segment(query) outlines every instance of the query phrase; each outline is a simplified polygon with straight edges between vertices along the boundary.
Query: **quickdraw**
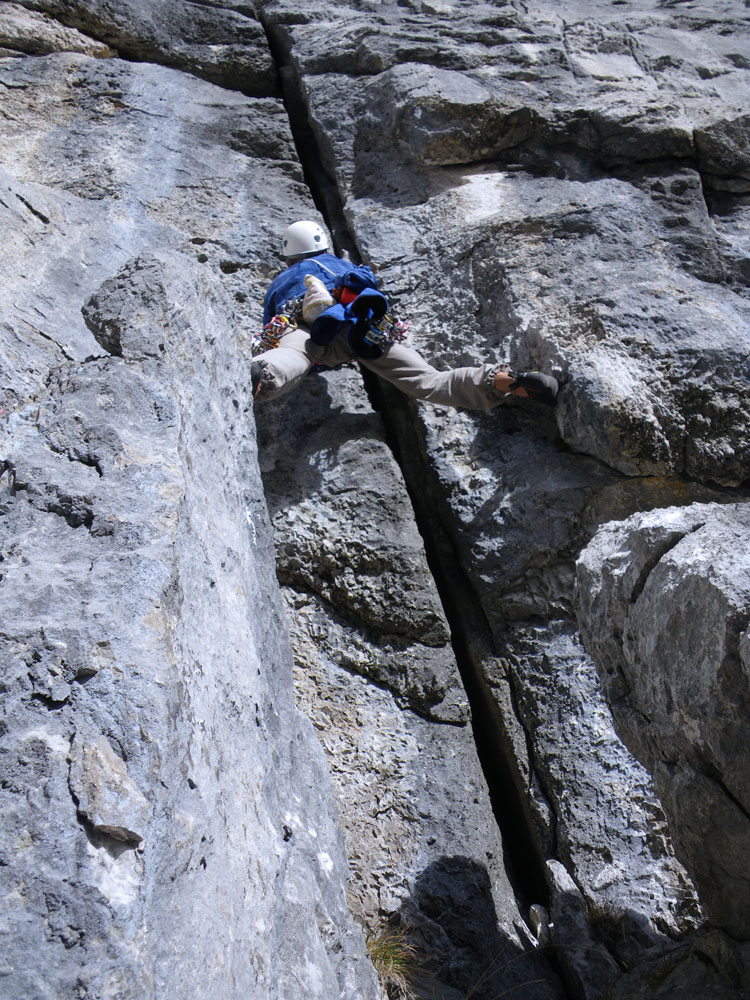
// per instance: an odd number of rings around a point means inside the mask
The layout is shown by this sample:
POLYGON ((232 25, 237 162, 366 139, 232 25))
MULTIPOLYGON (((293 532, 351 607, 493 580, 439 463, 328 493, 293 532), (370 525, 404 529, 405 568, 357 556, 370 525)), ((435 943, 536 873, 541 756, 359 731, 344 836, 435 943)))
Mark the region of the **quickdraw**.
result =
POLYGON ((284 334, 291 330, 296 329, 302 314, 303 297, 297 297, 286 302, 281 313, 276 315, 264 326, 263 330, 254 334, 251 343, 251 355, 254 357, 277 347, 284 334))
POLYGON ((368 330, 363 339, 374 346, 383 349, 389 344, 406 340, 409 323, 387 313, 379 320, 371 323, 368 330))

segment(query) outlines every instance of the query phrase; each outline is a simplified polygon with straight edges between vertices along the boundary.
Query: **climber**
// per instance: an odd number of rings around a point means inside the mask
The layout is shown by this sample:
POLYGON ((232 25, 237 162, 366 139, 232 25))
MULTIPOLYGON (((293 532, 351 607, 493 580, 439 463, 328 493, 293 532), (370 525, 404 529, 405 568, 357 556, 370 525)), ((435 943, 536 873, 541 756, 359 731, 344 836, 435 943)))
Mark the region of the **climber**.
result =
POLYGON ((394 316, 369 267, 357 266, 329 252, 329 241, 323 229, 315 222, 304 220, 290 224, 283 238, 282 253, 286 266, 271 283, 264 297, 264 331, 255 338, 251 371, 253 395, 258 402, 289 392, 317 363, 332 369, 354 358, 410 396, 444 405, 481 410, 493 409, 509 393, 550 405, 555 403, 559 384, 553 377, 537 372, 517 373, 496 363, 438 371, 403 342, 407 325, 394 316))

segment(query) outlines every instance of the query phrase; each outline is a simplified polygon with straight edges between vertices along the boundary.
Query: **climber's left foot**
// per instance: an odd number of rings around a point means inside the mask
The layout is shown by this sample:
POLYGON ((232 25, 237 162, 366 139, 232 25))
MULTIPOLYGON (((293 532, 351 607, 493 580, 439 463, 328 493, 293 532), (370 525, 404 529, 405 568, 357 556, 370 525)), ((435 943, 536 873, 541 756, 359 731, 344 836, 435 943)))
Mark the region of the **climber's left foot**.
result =
POLYGON ((253 399, 257 399, 262 390, 264 382, 268 381, 268 376, 265 364, 261 361, 253 361, 251 364, 251 379, 252 395, 253 399))

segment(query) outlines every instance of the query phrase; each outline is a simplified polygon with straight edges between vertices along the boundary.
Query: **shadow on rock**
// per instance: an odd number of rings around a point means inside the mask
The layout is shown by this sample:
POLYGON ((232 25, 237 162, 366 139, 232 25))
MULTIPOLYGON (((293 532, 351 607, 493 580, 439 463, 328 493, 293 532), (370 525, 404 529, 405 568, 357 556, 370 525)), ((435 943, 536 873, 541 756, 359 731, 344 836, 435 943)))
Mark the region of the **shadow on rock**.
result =
POLYGON ((444 856, 428 865, 417 877, 412 894, 402 905, 398 915, 401 924, 410 927, 420 970, 413 980, 419 996, 492 1000, 500 996, 512 995, 521 1000, 550 1000, 564 996, 559 980, 542 954, 534 946, 521 944, 514 929, 500 927, 493 898, 491 882, 487 869, 470 858, 459 856, 444 856))

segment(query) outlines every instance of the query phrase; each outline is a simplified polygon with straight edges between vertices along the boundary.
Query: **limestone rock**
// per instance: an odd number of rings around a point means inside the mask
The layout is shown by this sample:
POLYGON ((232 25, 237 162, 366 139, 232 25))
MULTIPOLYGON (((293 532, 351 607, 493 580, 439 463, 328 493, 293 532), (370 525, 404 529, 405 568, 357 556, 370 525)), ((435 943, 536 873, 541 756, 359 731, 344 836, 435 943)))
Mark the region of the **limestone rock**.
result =
POLYGON ((406 402, 390 389, 371 389, 391 428, 417 510, 437 556, 452 624, 477 672, 477 684, 496 697, 485 709, 518 753, 513 776, 539 856, 552 849, 575 877, 588 921, 600 906, 613 916, 605 946, 626 963, 691 934, 699 913, 693 891, 674 854, 651 781, 614 733, 575 619, 575 559, 602 523, 655 507, 729 498, 715 484, 746 488, 748 461, 748 217, 743 147, 748 86, 747 25, 742 5, 700 6, 573 4, 560 11, 545 4, 474 6, 470 19, 461 5, 347 3, 331 9, 313 1, 263 4, 270 35, 286 55, 317 143, 316 165, 336 187, 352 242, 412 323, 413 344, 440 367, 496 359, 518 369, 543 367, 564 385, 554 414, 511 399, 492 415, 459 414, 406 402))
POLYGON ((253 102, 180 73, 149 64, 134 65, 115 59, 99 61, 68 53, 39 58, 7 60, 0 68, 6 113, 0 157, 0 213, 7 236, 3 250, 16 264, 6 275, 0 338, 5 346, 2 391, 6 405, 32 397, 54 367, 70 357, 80 361, 102 352, 84 323, 80 308, 101 284, 142 252, 156 247, 178 249, 208 270, 232 295, 240 324, 251 327, 260 320, 257 302, 286 206, 299 213, 310 212, 299 186, 300 173, 282 104, 270 100, 253 102), (33 269, 43 269, 46 292, 40 299, 33 269), (257 195, 247 195, 258 177, 265 178, 257 195), (53 128, 61 129, 59 143, 50 136, 53 128))
POLYGON ((496 727, 500 717, 508 731, 518 726, 522 733, 512 741, 516 759, 514 779, 538 856, 563 859, 590 908, 608 909, 619 928, 609 939, 618 958, 625 963, 652 947, 669 947, 672 939, 690 931, 700 917, 693 890, 671 847, 663 813, 647 771, 625 750, 617 736, 591 660, 584 650, 573 618, 575 577, 572 556, 594 531, 599 520, 614 509, 632 510, 696 494, 682 483, 654 480, 623 482, 601 465, 561 452, 539 432, 533 436, 515 404, 502 413, 476 417, 424 408, 416 421, 412 406, 400 411, 393 394, 387 398, 410 468, 427 452, 431 462, 413 481, 422 521, 446 532, 444 573, 454 600, 452 620, 464 623, 463 639, 496 707, 488 707, 496 727))
POLYGON ((228 3, 208 10, 203 3, 168 0, 153 4, 148 0, 119 0, 114 4, 104 0, 19 0, 23 6, 45 13, 67 25, 103 42, 127 59, 160 63, 195 74, 221 86, 255 96, 271 96, 277 94, 276 68, 267 46, 263 29, 257 20, 251 4, 238 5, 233 11, 228 3))
POLYGON ((514 892, 503 866, 503 847, 489 803, 486 785, 478 765, 470 726, 441 725, 398 707, 392 694, 341 668, 308 632, 308 605, 297 595, 290 595, 291 630, 297 665, 296 683, 300 705, 311 718, 328 758, 339 799, 348 855, 352 872, 348 899, 353 912, 374 933, 390 922, 408 929, 409 940, 417 947, 419 973, 427 978, 430 991, 449 986, 485 999, 535 980, 528 996, 546 998, 562 996, 556 974, 547 963, 544 953, 536 950, 515 903, 514 892), (492 963, 499 952, 504 961, 492 963))
POLYGON ((2 61, 3 102, 0 206, 4 227, 0 346, 3 352, 0 571, 3 607, 2 852, 3 991, 9 996, 67 997, 96 991, 134 1000, 188 994, 199 981, 208 996, 376 999, 380 991, 345 903, 346 862, 329 777, 310 726, 296 710, 267 513, 256 461, 243 317, 255 315, 279 200, 308 215, 311 207, 289 164, 293 148, 282 106, 274 101, 252 101, 164 67, 62 53, 2 61), (120 354, 106 352, 107 331, 119 331, 120 354), (274 138, 274 154, 266 159, 257 146, 274 138), (243 261, 242 273, 221 263, 243 261))
POLYGON ((278 574, 285 587, 295 659, 298 704, 312 720, 328 758, 337 791, 351 870, 350 907, 373 935, 389 920, 409 929, 410 940, 418 947, 420 970, 434 988, 476 989, 477 998, 516 987, 533 973, 542 980, 533 996, 559 996, 556 975, 532 948, 521 961, 530 939, 502 862, 503 848, 476 752, 466 699, 444 617, 400 472, 385 442, 381 418, 371 410, 358 372, 347 370, 312 375, 291 395, 258 408, 259 455, 276 541, 278 574), (481 979, 500 947, 518 960, 481 979))
MULTIPOLYGON (((645 769, 618 740, 576 621, 575 561, 602 524, 659 508, 748 499, 748 23, 742 1, 462 4, 449 0, 200 0, 27 0, 1 4, 0 220, 4 230, 0 330, 0 589, 3 598, 2 851, 3 937, 9 995, 71 999, 83 990, 137 1000, 188 995, 199 980, 207 996, 373 1000, 381 993, 344 900, 349 864, 352 908, 362 923, 411 922, 424 955, 423 994, 468 995, 498 951, 510 957, 484 991, 560 995, 525 921, 530 904, 549 910, 569 985, 587 995, 740 998, 748 978, 747 952, 722 931, 695 933, 699 910, 645 769), (564 383, 556 412, 511 399, 486 416, 418 406, 367 381, 375 415, 354 372, 310 378, 299 394, 258 417, 288 619, 275 578, 271 525, 258 472, 247 372, 249 334, 260 325, 260 297, 277 264, 279 234, 292 218, 316 217, 309 184, 341 243, 374 265, 411 325, 414 345, 442 367, 486 359, 551 370, 564 383), (328 756, 292 700, 290 633, 295 643, 297 696, 328 756), (104 816, 88 788, 118 795, 104 816), (87 45, 113 47, 122 58, 91 59, 87 45)), ((711 911, 736 932, 744 918, 706 886, 714 869, 741 857, 725 835, 695 858, 707 802, 729 810, 726 831, 745 836, 727 802, 744 792, 728 761, 743 698, 722 688, 726 743, 679 705, 658 734, 625 706, 633 691, 652 698, 653 677, 627 694, 615 671, 605 677, 620 731, 653 771, 676 843, 711 911)), ((675 548, 693 577, 663 556, 635 603, 629 652, 679 654, 654 590, 661 570, 710 610, 715 653, 732 618, 686 536, 675 548)), ((598 661, 619 654, 614 609, 587 645, 598 661)), ((737 681, 749 642, 740 631, 717 677, 737 681)), ((711 537, 725 581, 733 574, 728 527, 711 537)))
POLYGON ((277 538, 277 566, 282 583, 316 593, 350 620, 403 646, 417 642, 428 650, 446 648, 450 636, 427 564, 422 540, 413 521, 411 505, 392 454, 385 443, 380 419, 370 410, 359 375, 351 370, 345 382, 311 378, 309 391, 298 392, 285 404, 264 410, 259 418, 266 480, 277 538), (296 448, 289 448, 290 439, 296 441, 296 448))
POLYGON ((743 736, 750 699, 747 658, 750 611, 750 578, 747 555, 750 532, 750 512, 746 504, 722 506, 700 505, 641 514, 601 529, 579 559, 579 614, 586 642, 598 666, 622 737, 652 772, 666 810, 677 849, 696 882, 709 918, 737 938, 746 939, 750 928, 747 909, 750 830, 747 817, 750 800, 747 740, 743 736))
POLYGON ((608 985, 618 976, 618 967, 604 946, 595 939, 590 928, 590 921, 584 898, 573 879, 559 862, 551 861, 547 865, 547 873, 551 888, 552 901, 551 912, 552 939, 556 943, 569 984, 575 995, 586 998, 605 996, 608 985))
POLYGON ((72 51, 103 58, 114 54, 108 46, 87 37, 73 28, 67 28, 49 17, 15 3, 5 2, 0 9, 0 49, 6 48, 9 54, 15 52, 42 55, 57 51, 72 51))
MULTIPOLYGON (((695 928, 702 918, 689 878, 673 856, 666 819, 648 772, 636 762, 617 736, 593 666, 572 627, 557 623, 545 627, 515 627, 507 636, 509 668, 521 721, 532 737, 533 766, 554 816, 554 850, 576 883, 576 892, 581 895, 582 921, 588 912, 602 934, 607 926, 614 929, 605 935, 608 949, 624 966, 638 962, 642 954, 661 943, 662 948, 695 928), (596 914, 607 914, 607 920, 595 921, 596 914)), ((494 691, 498 682, 494 671, 487 670, 494 691)), ((558 942, 561 948, 565 931, 557 924, 558 942)), ((576 934, 568 941, 573 952, 578 948, 576 934)))
MULTIPOLYGON (((733 955, 727 962, 718 959, 701 935, 693 942, 675 950, 669 955, 646 957, 637 971, 622 976, 610 993, 617 1000, 628 1000, 646 986, 654 1000, 675 1000, 687 996, 699 996, 708 1000, 745 999, 748 995, 745 985, 748 981, 747 953, 744 965, 737 958, 737 942, 725 942, 725 949, 733 955)), ((714 937, 710 931, 706 937, 714 937)))
MULTIPOLYGON (((451 61, 457 44, 450 29, 467 31, 457 7, 439 16, 413 11, 406 17, 388 4, 372 19, 354 4, 326 13, 311 2, 308 23, 273 29, 286 36, 293 63, 304 76, 304 90, 328 171, 339 185, 360 251, 407 299, 424 347, 452 340, 460 323, 459 355, 480 356, 493 348, 514 367, 549 369, 565 382, 557 422, 565 443, 631 475, 678 475, 736 485, 743 481, 748 464, 748 284, 726 244, 721 216, 748 217, 741 200, 717 207, 706 189, 744 191, 746 122, 742 100, 750 85, 741 54, 748 28, 732 3, 711 24, 653 6, 621 25, 603 3, 554 16, 541 3, 493 14, 484 6, 475 13, 474 38, 485 37, 482 60, 457 67, 451 61), (323 61, 332 34, 347 48, 358 37, 368 46, 404 47, 404 22, 424 47, 384 58, 344 87, 323 61), (707 27, 698 48, 690 44, 698 28, 707 27)), ((268 5, 267 20, 283 22, 285 6, 268 5)), ((456 349, 438 350, 446 362, 456 349)))
POLYGON ((140 843, 144 839, 150 816, 149 802, 128 775, 125 763, 115 752, 103 736, 96 737, 90 742, 78 734, 73 741, 70 753, 71 765, 70 780, 71 790, 79 811, 97 832, 114 838, 119 841, 140 843))

